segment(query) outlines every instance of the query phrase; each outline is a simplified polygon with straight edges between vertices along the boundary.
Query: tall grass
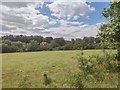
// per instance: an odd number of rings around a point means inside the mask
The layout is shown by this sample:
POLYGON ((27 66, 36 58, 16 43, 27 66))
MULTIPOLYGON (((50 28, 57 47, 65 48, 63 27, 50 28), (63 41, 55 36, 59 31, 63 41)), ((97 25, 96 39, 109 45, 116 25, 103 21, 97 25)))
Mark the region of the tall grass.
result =
POLYGON ((88 87, 85 84, 85 82, 89 81, 90 78, 95 80, 93 80, 94 82, 92 83, 96 83, 109 82, 111 80, 112 76, 109 74, 113 73, 117 73, 118 71, 117 64, 118 66, 117 62, 118 63, 116 58, 116 54, 111 54, 111 53, 104 50, 103 49, 103 54, 97 55, 93 55, 86 57, 85 58, 83 50, 79 56, 78 54, 76 58, 78 62, 79 72, 72 74, 72 78, 71 76, 70 79, 71 86, 81 88, 88 87))

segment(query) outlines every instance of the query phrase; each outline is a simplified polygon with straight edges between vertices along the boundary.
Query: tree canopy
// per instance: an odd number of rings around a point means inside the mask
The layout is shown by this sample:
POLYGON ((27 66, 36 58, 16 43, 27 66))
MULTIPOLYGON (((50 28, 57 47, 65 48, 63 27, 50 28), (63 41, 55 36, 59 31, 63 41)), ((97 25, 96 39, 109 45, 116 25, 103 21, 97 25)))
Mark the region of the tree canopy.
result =
POLYGON ((101 24, 100 29, 99 27, 100 31, 98 35, 99 40, 100 39, 102 45, 106 45, 110 47, 112 46, 112 47, 116 46, 117 48, 117 54, 118 66, 118 70, 120 70, 120 1, 116 2, 111 2, 108 8, 106 8, 102 11, 102 15, 107 19, 107 23, 103 24, 101 24))
POLYGON ((65 38, 59 38, 45 37, 45 38, 41 36, 30 36, 16 35, 18 36, 12 35, 6 35, 8 36, 3 36, 2 39, 2 51, 3 53, 12 52, 20 52, 31 51, 29 52, 36 51, 51 50, 74 50, 89 49, 98 49, 96 48, 100 49, 101 47, 98 46, 98 42, 96 38, 94 37, 84 37, 83 39, 77 38, 79 39, 73 39, 69 41, 64 39, 65 38))

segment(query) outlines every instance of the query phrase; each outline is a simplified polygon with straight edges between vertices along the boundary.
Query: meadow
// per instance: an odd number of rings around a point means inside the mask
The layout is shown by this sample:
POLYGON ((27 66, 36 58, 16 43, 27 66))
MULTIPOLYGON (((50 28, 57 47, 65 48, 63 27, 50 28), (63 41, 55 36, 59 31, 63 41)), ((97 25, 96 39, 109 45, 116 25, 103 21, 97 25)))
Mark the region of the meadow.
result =
MULTIPOLYGON (((79 50, 72 50, 68 51, 48 51, 34 52, 30 52, 12 53, 7 53, 1 54, 2 56, 2 77, 3 81, 2 86, 4 88, 24 88, 22 87, 29 88, 68 88, 73 87, 75 86, 71 86, 71 82, 74 81, 71 76, 72 76, 73 73, 75 73, 79 72, 78 63, 78 62, 75 57, 81 53, 83 51, 79 50), (44 74, 47 74, 51 81, 51 83, 47 85, 44 84, 44 74)), ((90 76, 85 82, 84 80, 84 86, 87 88, 116 88, 118 83, 118 74, 116 73, 109 73, 111 74, 106 74, 106 78, 105 81, 101 82, 97 82, 94 78, 90 76)), ((93 55, 98 55, 103 54, 103 51, 101 50, 84 50, 84 56, 87 57, 93 55)), ((116 53, 116 50, 106 50, 111 53, 116 53)), ((85 78, 84 76, 83 78, 85 78)))

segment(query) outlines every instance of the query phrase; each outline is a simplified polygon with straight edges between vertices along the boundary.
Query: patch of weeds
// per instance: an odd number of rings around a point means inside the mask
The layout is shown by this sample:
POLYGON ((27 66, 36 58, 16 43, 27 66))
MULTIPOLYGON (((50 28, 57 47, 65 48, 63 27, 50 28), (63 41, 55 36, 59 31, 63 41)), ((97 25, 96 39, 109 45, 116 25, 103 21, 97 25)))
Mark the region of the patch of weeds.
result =
POLYGON ((45 73, 44 72, 43 77, 44 78, 43 81, 44 81, 43 84, 48 85, 52 83, 52 81, 50 77, 47 77, 49 76, 45 73))
POLYGON ((69 78, 71 78, 67 81, 71 84, 69 85, 76 88, 84 88, 85 87, 83 83, 83 79, 82 81, 83 76, 79 73, 71 73, 69 78))
POLYGON ((97 82, 104 82, 106 77, 106 74, 110 73, 114 73, 118 71, 117 68, 117 61, 116 56, 115 54, 111 54, 105 51, 102 52, 105 54, 101 55, 94 55, 86 57, 85 58, 83 50, 82 53, 78 56, 75 58, 78 60, 78 64, 79 68, 80 72, 79 71, 78 73, 73 75, 73 77, 70 77, 74 79, 72 82, 73 84, 71 85, 79 88, 83 87, 82 88, 84 87, 84 85, 83 81, 86 81, 87 83, 87 79, 88 75, 92 75, 95 79, 97 82), (81 75, 81 73, 79 73, 82 72, 83 75, 81 75))
POLYGON ((83 52, 80 54, 81 55, 77 57, 79 68, 81 70, 82 70, 85 76, 94 72, 93 69, 94 65, 91 60, 93 58, 91 57, 86 58, 88 57, 84 57, 84 53, 83 52))

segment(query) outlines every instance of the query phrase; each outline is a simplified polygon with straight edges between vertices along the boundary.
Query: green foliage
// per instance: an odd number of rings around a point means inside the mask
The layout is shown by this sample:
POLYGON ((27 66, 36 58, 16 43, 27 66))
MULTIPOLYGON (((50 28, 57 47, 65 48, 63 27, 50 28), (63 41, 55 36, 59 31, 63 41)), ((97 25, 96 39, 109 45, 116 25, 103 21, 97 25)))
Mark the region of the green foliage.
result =
MULTIPOLYGON (((100 39, 102 46, 105 44, 107 46, 112 47, 110 46, 115 47, 117 47, 117 55, 118 65, 115 66, 118 66, 118 70, 120 71, 120 1, 116 2, 111 2, 108 8, 106 8, 102 11, 102 15, 109 21, 105 24, 102 24, 99 29, 100 29, 100 31, 98 35, 99 40, 100 39)), ((120 88, 119 86, 118 88, 120 88)))
POLYGON ((52 40, 50 44, 51 47, 54 48, 59 46, 59 44, 53 40, 52 40))
POLYGON ((43 41, 43 37, 41 36, 32 36, 18 35, 5 35, 7 36, 3 36, 2 39, 3 40, 8 40, 16 42, 16 41, 20 41, 24 43, 28 43, 32 40, 34 40, 38 42, 39 43, 41 43, 43 41))
POLYGON ((0 44, 0 54, 2 51, 2 44, 0 44))
POLYGON ((17 47, 13 45, 10 46, 6 44, 2 44, 2 51, 3 53, 10 52, 17 52, 18 51, 18 47, 17 47))
POLYGON ((104 48, 116 48, 116 42, 114 38, 115 36, 115 32, 110 28, 111 26, 109 23, 107 24, 101 24, 100 28, 99 29, 100 31, 97 36, 98 36, 98 37, 100 41, 100 45, 104 48))
POLYGON ((47 37, 42 40, 45 42, 49 43, 54 39, 52 37, 47 37))
POLYGON ((71 75, 70 73, 70 78, 69 82, 72 87, 79 88, 84 88, 85 87, 82 80, 83 76, 79 73, 72 73, 71 75))
POLYGON ((10 51, 9 48, 10 47, 6 44, 2 44, 2 52, 5 53, 10 51))
POLYGON ((2 37, 3 41, 2 39, 3 48, 2 52, 4 53, 15 52, 22 52, 31 51, 29 52, 36 51, 46 51, 50 50, 48 51, 55 50, 77 50, 92 49, 99 49, 102 48, 98 45, 99 41, 99 40, 93 37, 85 37, 82 39, 75 39, 77 40, 72 39, 71 41, 64 40, 63 38, 55 38, 53 39, 52 37, 48 37, 44 38, 40 36, 22 36, 24 35, 16 36, 11 35, 7 36, 4 36, 2 37), (9 49, 8 48, 13 48, 12 52, 10 49, 9 49), (26 43, 25 41, 26 39, 26 43), (5 46, 6 48, 4 48, 5 46))
POLYGON ((17 52, 21 52, 24 51, 24 43, 23 43, 19 41, 15 42, 11 42, 11 45, 17 47, 17 49, 18 47, 17 52))
POLYGON ((102 46, 106 45, 107 46, 112 47, 116 46, 118 51, 118 60, 120 60, 120 1, 116 2, 111 2, 108 8, 106 8, 102 11, 102 15, 107 19, 107 23, 101 25, 99 29, 100 29, 100 32, 98 34, 98 38, 100 39, 102 46))
POLYGON ((66 42, 65 41, 63 38, 56 38, 52 40, 50 44, 53 48, 65 45, 66 42))
POLYGON ((77 87, 82 84, 84 86, 85 86, 83 82, 84 80, 85 82, 88 78, 88 77, 92 75, 97 82, 105 82, 106 78, 105 80, 106 75, 112 73, 116 73, 118 72, 117 63, 118 63, 116 57, 116 55, 115 54, 111 54, 107 52, 104 50, 102 55, 94 55, 86 57, 84 56, 84 52, 82 51, 80 55, 78 55, 76 59, 78 60, 78 63, 79 71, 74 79, 75 82, 73 84, 74 87, 76 85, 77 87))
POLYGON ((12 42, 11 44, 20 48, 23 46, 23 43, 19 41, 17 42, 12 42))
MULTIPOLYGON (((34 36, 33 39, 34 40, 38 42, 39 43, 41 43, 43 41, 43 37, 41 36, 34 36)), ((28 40, 29 40, 29 39, 28 38, 28 40)), ((31 38, 31 40, 32 40, 32 39, 31 38)))
POLYGON ((9 45, 11 45, 11 41, 6 39, 7 40, 2 40, 2 43, 9 45))
POLYGON ((28 45, 27 50, 30 51, 38 51, 39 50, 39 46, 37 42, 38 41, 33 40, 32 39, 28 45))

